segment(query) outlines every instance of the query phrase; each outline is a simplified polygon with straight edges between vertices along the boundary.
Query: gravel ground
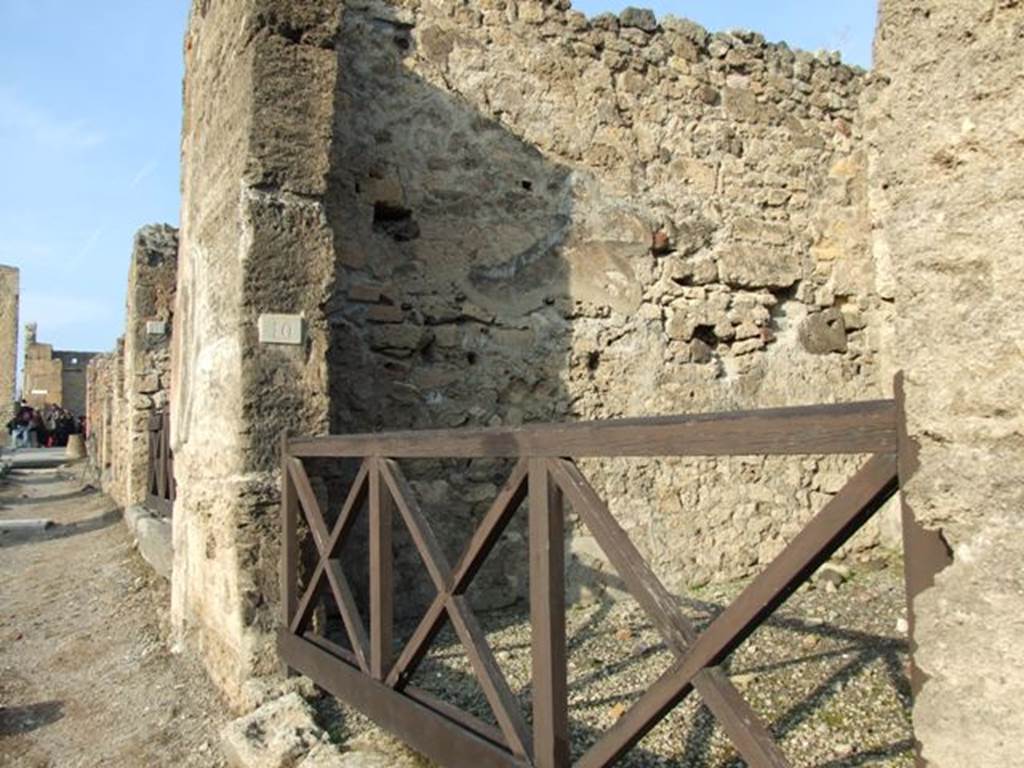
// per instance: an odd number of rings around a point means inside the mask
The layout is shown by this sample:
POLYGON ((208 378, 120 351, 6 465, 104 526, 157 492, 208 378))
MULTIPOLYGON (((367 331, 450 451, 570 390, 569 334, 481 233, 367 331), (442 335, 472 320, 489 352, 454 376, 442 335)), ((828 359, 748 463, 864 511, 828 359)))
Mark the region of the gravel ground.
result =
POLYGON ((167 651, 167 610, 170 587, 139 558, 118 508, 110 499, 82 482, 80 466, 70 469, 16 469, 0 483, 0 519, 49 518, 57 524, 47 531, 0 535, 0 765, 12 768, 107 768, 216 768, 223 765, 217 745, 217 732, 229 716, 197 660, 184 654, 173 656, 167 651))
MULTIPOLYGON (((794 766, 850 768, 857 766, 908 766, 913 764, 901 563, 878 562, 860 566, 836 589, 821 582, 796 594, 731 657, 727 667, 728 674, 764 720, 794 766)), ((572 607, 568 612, 570 707, 573 755, 577 759, 671 663, 672 657, 632 600, 606 600, 572 607)), ((723 733, 693 693, 619 763, 624 766, 743 766, 723 733)), ((453 632, 444 630, 412 682, 493 724, 494 720, 453 632)), ((495 653, 529 720, 529 625, 524 610, 479 615, 495 653)), ((330 698, 319 704, 324 726, 339 740, 382 749, 392 755, 396 766, 430 766, 360 715, 330 698)), ((739 592, 743 583, 707 588, 683 599, 683 610, 701 627, 739 592)))

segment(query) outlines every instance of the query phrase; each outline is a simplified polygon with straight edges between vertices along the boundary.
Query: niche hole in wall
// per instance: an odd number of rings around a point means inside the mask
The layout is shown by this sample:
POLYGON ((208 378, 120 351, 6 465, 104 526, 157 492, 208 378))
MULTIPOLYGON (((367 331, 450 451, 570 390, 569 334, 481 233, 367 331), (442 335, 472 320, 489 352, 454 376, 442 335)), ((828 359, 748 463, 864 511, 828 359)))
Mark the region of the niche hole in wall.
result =
POLYGON ((714 326, 710 325, 697 325, 692 336, 707 345, 710 349, 714 350, 721 341, 714 330, 714 326))
POLYGON ((418 238, 420 234, 420 229, 410 209, 385 201, 375 201, 373 215, 373 227, 374 231, 388 236, 399 242, 409 241, 418 238))

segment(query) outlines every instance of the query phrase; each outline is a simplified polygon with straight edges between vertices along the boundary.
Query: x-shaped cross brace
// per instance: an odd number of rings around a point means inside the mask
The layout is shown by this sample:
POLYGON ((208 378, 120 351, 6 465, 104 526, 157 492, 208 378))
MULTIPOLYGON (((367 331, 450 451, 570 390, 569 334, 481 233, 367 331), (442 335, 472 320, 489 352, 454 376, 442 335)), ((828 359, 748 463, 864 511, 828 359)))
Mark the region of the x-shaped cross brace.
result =
POLYGON ((362 464, 333 529, 329 534, 313 489, 301 461, 295 458, 288 458, 287 468, 319 554, 318 562, 289 627, 292 634, 301 634, 308 623, 325 576, 338 607, 355 656, 362 671, 369 674, 370 670, 368 650, 369 640, 351 589, 335 554, 343 541, 366 497, 369 471, 368 462, 362 464))
POLYGON ((499 536, 511 513, 515 511, 523 480, 523 469, 518 465, 470 543, 456 570, 450 566, 398 465, 393 461, 384 459, 379 464, 381 475, 392 495, 438 592, 427 613, 385 680, 386 684, 400 688, 424 654, 447 616, 466 651, 473 669, 511 751, 518 756, 529 756, 531 750, 529 730, 507 681, 499 667, 482 629, 469 606, 465 590, 499 536))
POLYGON ((665 640, 677 660, 577 763, 577 768, 603 768, 616 762, 695 687, 749 765, 775 768, 789 765, 763 725, 718 666, 786 599, 896 492, 898 485, 895 455, 876 454, 746 589, 700 636, 678 610, 674 600, 650 569, 575 464, 562 458, 548 462, 552 475, 665 640))

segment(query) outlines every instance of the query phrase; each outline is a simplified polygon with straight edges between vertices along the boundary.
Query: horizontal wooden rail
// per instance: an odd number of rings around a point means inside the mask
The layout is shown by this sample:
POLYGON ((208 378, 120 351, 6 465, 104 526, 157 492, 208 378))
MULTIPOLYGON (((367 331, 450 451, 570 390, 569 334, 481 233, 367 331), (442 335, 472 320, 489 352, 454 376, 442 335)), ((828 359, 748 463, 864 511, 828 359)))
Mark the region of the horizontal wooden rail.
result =
POLYGON ((529 763, 476 734, 463 723, 451 719, 405 695, 396 692, 307 640, 282 631, 278 635, 278 651, 290 667, 308 676, 332 694, 347 701, 372 719, 387 723, 390 731, 414 748, 443 765, 471 765, 477 768, 527 768, 529 763))
POLYGON ((636 457, 732 455, 863 454, 896 451, 896 406, 892 399, 841 404, 805 406, 694 415, 610 420, 510 428, 404 431, 370 434, 294 438, 289 441, 289 454, 301 458, 323 458, 381 456, 398 458, 555 457, 636 457))

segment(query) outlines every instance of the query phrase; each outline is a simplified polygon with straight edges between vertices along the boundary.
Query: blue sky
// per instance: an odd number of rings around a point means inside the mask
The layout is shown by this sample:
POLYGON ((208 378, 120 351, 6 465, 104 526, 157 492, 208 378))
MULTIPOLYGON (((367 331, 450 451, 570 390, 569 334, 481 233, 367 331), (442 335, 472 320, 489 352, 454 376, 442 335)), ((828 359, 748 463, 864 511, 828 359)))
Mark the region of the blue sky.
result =
POLYGON ((21 323, 38 321, 40 338, 65 349, 111 349, 123 321, 127 265, 134 231, 145 222, 178 220, 178 171, 183 37, 188 5, 184 0, 0 0, 0 262, 20 267, 22 287, 21 323))
MULTIPOLYGON (((121 332, 128 261, 134 230, 149 222, 178 222, 179 183, 178 170, 181 111, 182 45, 189 0, 0 0, 0 263, 20 266, 22 285, 21 323, 38 321, 40 338, 62 349, 108 350, 121 332)), ((846 0, 826 3, 819 0, 721 0, 698 2, 637 2, 633 4, 693 19, 713 31, 739 27, 757 30, 772 40, 785 40, 796 48, 840 50, 847 62, 869 66, 877 0, 846 0)), ((630 3, 607 0, 576 0, 575 7, 589 14, 620 10, 630 3)))

